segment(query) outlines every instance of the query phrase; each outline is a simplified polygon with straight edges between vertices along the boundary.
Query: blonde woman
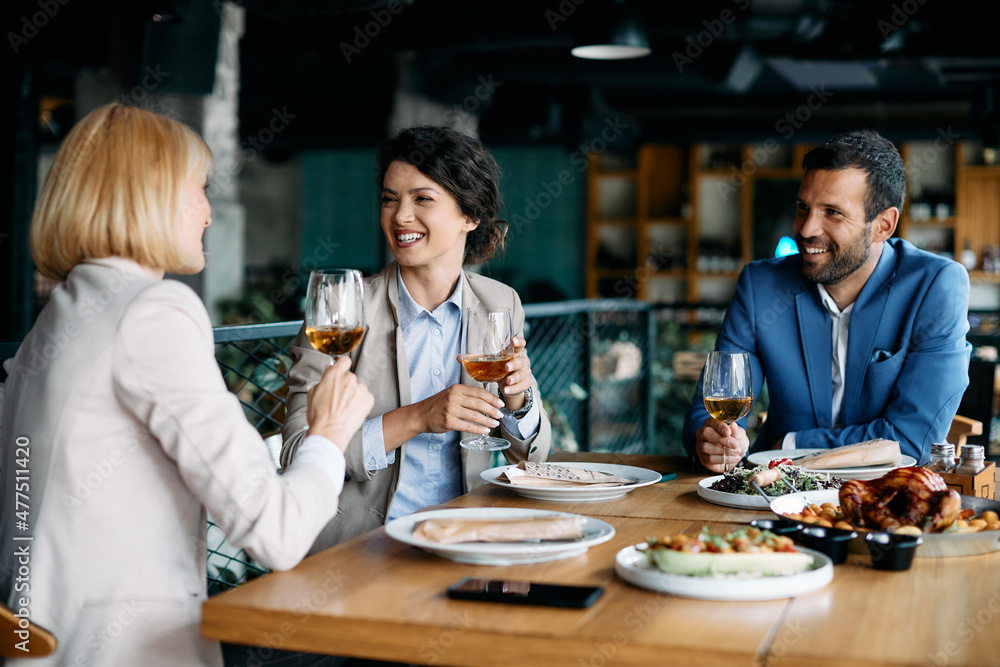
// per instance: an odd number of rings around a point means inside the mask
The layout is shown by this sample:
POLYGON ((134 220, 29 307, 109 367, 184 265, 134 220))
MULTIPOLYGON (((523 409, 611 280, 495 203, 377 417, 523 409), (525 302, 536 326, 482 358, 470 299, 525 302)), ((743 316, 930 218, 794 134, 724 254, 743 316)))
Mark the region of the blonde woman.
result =
POLYGON ((54 656, 31 665, 221 665, 220 644, 199 637, 200 607, 206 596, 205 513, 208 509, 234 543, 271 568, 285 569, 297 564, 336 509, 344 475, 344 450, 374 400, 349 370, 346 361, 327 370, 308 398, 308 435, 294 464, 279 477, 258 434, 247 422, 236 398, 227 390, 216 365, 210 318, 196 294, 178 281, 163 281, 164 272, 195 273, 203 268, 202 236, 212 218, 204 188, 212 154, 191 129, 162 115, 112 103, 87 115, 66 137, 40 195, 31 224, 31 253, 42 275, 61 281, 7 369, 9 377, 0 392, 2 461, 0 594, 9 605, 28 596, 32 620, 54 632, 60 645, 54 656), (16 549, 30 543, 30 589, 17 579, 16 549), (28 506, 15 507, 15 482, 28 481, 28 506))

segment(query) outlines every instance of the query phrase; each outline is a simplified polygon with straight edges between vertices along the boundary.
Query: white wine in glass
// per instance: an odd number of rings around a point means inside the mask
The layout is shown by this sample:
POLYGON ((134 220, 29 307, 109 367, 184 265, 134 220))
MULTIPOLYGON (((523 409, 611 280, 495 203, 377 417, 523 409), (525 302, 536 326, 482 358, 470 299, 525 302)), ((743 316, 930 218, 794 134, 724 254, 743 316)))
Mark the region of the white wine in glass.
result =
POLYGON ((337 357, 350 353, 361 341, 365 332, 365 305, 363 279, 359 271, 348 269, 335 269, 311 272, 307 289, 305 312, 306 334, 314 348, 331 356, 331 364, 337 357))
MULTIPOLYGON (((706 362, 703 381, 703 398, 706 409, 713 418, 729 425, 747 415, 751 408, 753 400, 753 386, 750 361, 748 353, 720 352, 709 352, 706 362)), ((723 448, 724 472, 729 472, 728 448, 723 448)))
MULTIPOLYGON (((467 373, 474 379, 483 383, 484 389, 489 390, 489 383, 502 381, 509 373, 505 367, 513 358, 513 335, 511 310, 507 309, 496 309, 479 306, 466 309, 462 325, 462 363, 467 373)), ((468 449, 494 451, 509 448, 511 443, 505 439, 484 435, 474 438, 466 438, 460 441, 461 446, 468 449)))

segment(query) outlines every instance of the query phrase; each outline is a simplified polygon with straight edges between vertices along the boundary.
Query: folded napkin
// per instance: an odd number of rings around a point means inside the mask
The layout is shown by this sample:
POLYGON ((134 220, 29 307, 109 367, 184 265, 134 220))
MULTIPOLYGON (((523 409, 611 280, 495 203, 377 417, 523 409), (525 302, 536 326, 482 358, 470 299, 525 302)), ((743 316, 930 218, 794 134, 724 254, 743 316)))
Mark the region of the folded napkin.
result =
POLYGON ((419 524, 413 531, 414 537, 430 542, 445 544, 468 542, 521 542, 531 540, 543 541, 581 538, 584 519, 578 516, 554 516, 519 519, 429 519, 419 524))
POLYGON ((521 461, 516 468, 511 468, 497 476, 498 481, 524 486, 551 488, 599 488, 614 487, 634 483, 634 479, 594 470, 573 468, 542 463, 521 461))

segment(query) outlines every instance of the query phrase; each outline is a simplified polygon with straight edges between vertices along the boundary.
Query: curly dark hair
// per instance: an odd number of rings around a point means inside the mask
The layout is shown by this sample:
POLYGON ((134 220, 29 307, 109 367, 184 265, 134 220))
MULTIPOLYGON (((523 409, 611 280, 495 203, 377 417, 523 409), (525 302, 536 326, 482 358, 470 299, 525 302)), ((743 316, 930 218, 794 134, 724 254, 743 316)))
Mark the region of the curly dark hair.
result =
POLYGON ((447 127, 429 126, 417 126, 401 130, 398 135, 384 142, 379 150, 377 186, 380 192, 390 163, 397 161, 408 163, 440 185, 456 200, 462 214, 477 222, 478 226, 467 235, 463 265, 479 264, 490 260, 498 250, 502 252, 508 225, 506 221, 496 219, 501 203, 498 186, 499 170, 495 160, 478 139, 447 127))
POLYGON ((805 155, 802 162, 803 169, 838 170, 852 168, 859 168, 866 173, 867 191, 865 201, 865 223, 871 223, 877 215, 894 206, 902 211, 906 185, 905 168, 900 154, 892 143, 873 130, 857 130, 837 135, 805 155))

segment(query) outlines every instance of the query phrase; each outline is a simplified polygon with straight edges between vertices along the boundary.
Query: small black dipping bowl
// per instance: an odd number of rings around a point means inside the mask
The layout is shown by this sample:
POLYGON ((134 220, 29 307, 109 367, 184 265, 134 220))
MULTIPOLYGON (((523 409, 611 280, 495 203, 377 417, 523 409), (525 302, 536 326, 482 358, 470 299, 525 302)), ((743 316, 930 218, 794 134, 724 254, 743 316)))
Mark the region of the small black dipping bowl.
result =
POLYGON ((797 534, 791 535, 794 540, 803 546, 823 553, 830 557, 834 565, 839 565, 845 563, 848 555, 850 542, 857 537, 857 532, 817 526, 806 526, 797 534))
POLYGON ((917 548, 923 541, 919 535, 899 535, 891 533, 877 532, 870 532, 864 538, 869 551, 874 569, 892 571, 902 571, 910 568, 917 548))
POLYGON ((787 519, 758 519, 750 522, 750 525, 761 530, 766 530, 778 535, 786 535, 794 539, 794 535, 803 529, 803 524, 787 519))

